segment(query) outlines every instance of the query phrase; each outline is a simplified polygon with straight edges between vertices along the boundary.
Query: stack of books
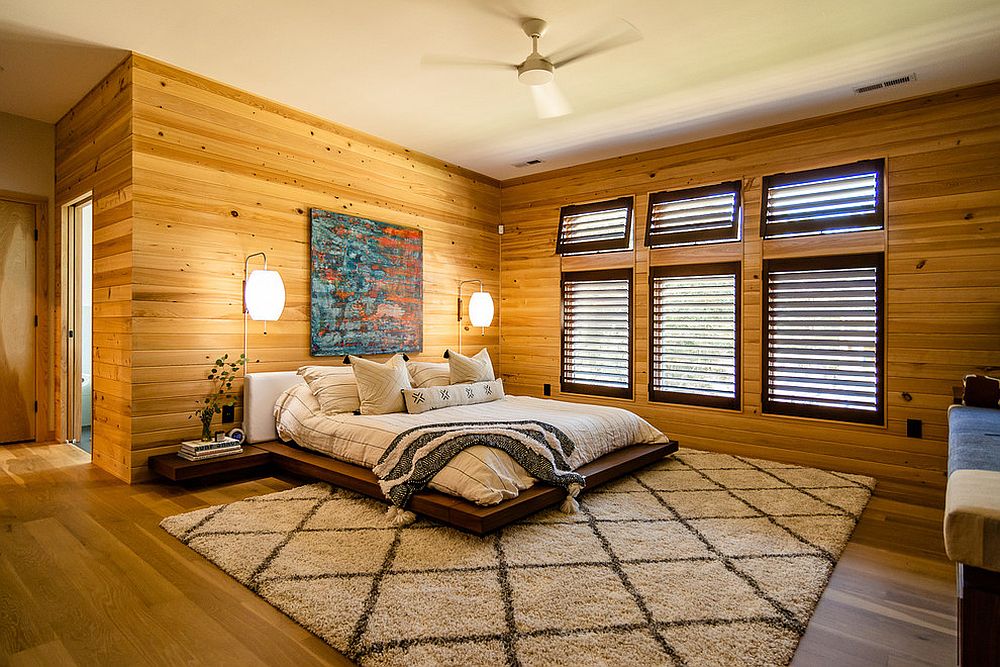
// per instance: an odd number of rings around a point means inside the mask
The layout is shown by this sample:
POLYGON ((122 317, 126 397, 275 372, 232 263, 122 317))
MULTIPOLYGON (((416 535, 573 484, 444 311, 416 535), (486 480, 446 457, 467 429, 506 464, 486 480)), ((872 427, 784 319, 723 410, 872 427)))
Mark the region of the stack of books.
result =
POLYGON ((195 440, 182 442, 178 455, 186 460, 195 461, 227 456, 240 453, 243 451, 240 441, 228 437, 224 440, 212 441, 195 440))

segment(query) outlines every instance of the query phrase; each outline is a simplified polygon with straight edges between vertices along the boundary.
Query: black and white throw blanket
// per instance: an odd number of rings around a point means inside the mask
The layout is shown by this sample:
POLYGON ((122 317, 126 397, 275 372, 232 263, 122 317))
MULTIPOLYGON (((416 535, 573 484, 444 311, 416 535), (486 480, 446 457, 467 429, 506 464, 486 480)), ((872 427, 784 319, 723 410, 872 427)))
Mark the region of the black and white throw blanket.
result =
POLYGON ((415 517, 403 509, 413 494, 423 489, 440 470, 458 453, 470 447, 479 445, 491 447, 504 451, 536 479, 567 489, 567 498, 562 507, 564 512, 571 513, 577 510, 576 497, 585 484, 585 478, 572 470, 566 461, 575 448, 573 442, 557 427, 539 420, 487 422, 480 421, 422 425, 400 433, 382 455, 373 470, 386 497, 391 503, 390 514, 396 524, 403 525, 412 522, 415 517))

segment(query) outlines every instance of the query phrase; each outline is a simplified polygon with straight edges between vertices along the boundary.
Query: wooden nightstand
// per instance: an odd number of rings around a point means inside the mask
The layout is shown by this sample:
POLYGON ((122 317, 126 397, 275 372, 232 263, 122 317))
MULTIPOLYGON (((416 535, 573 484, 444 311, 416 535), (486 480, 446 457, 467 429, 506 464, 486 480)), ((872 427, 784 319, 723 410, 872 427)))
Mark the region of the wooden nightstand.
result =
POLYGON ((228 456, 200 461, 189 461, 175 454, 167 454, 150 457, 148 463, 151 470, 161 476, 174 481, 188 481, 231 472, 240 471, 262 470, 270 466, 272 459, 272 453, 248 444, 241 453, 228 456))

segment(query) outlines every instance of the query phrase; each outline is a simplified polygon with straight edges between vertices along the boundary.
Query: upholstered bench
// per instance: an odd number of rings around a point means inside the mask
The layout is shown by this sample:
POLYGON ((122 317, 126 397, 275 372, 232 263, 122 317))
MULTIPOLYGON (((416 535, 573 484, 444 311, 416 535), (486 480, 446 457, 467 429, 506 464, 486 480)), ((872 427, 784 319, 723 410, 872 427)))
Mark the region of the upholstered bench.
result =
POLYGON ((983 408, 954 405, 949 410, 948 478, 944 526, 945 545, 948 556, 958 564, 959 626, 959 664, 970 665, 1000 664, 1000 409, 983 408))

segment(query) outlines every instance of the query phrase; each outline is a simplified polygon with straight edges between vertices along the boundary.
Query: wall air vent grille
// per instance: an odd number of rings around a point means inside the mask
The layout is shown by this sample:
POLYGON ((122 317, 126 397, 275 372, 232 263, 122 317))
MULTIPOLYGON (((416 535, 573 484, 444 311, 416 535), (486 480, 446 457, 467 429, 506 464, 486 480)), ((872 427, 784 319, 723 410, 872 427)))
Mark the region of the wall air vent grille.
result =
POLYGON ((854 88, 855 94, 863 94, 916 81, 917 78, 915 73, 882 80, 854 88))

